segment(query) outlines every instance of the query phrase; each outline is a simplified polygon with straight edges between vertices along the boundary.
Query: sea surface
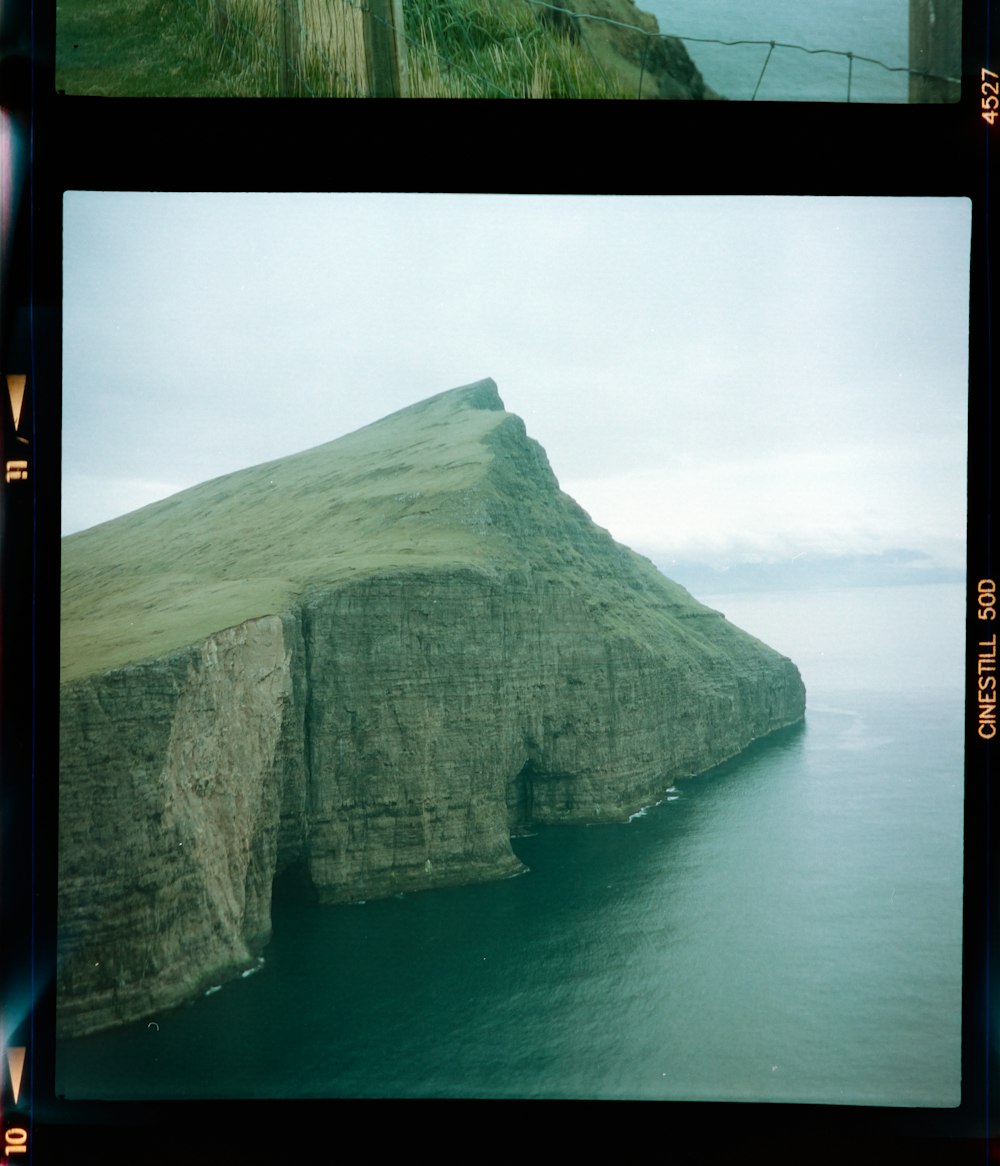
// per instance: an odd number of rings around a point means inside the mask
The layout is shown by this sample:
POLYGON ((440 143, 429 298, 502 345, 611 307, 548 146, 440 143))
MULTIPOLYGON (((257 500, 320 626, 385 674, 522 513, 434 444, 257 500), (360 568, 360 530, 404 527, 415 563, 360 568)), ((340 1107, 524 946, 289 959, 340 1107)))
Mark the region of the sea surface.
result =
POLYGON ((809 691, 805 725, 779 732, 711 772, 683 781, 628 824, 542 829, 513 843, 531 872, 503 881, 338 907, 277 904, 273 938, 257 971, 187 1005, 114 1032, 64 1043, 57 1055, 57 1092, 71 1098, 452 1097, 748 1100, 904 1106, 954 1106, 960 1101, 963 796, 963 586, 939 585, 698 597, 797 661, 809 691))
MULTIPOLYGON (((777 47, 769 54, 771 41, 872 58, 890 67, 908 67, 909 0, 831 0, 821 5, 792 0, 768 0, 750 5, 728 0, 638 0, 638 7, 655 15, 662 33, 687 38, 684 44, 708 85, 727 98, 735 100, 756 100, 845 102, 848 98, 849 61, 845 56, 777 47), (764 44, 729 46, 712 41, 762 40, 764 44)), ((856 59, 850 67, 850 101, 855 102, 905 103, 908 99, 908 75, 856 59)))

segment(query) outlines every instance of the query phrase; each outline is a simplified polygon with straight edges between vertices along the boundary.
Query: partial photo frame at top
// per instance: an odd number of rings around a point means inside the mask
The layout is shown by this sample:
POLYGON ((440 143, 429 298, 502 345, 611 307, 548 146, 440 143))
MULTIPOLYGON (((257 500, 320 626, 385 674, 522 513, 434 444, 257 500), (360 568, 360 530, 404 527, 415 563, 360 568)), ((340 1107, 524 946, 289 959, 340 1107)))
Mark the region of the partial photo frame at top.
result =
POLYGON ((777 0, 749 7, 732 0, 478 0, 183 0, 167 7, 161 0, 61 0, 56 14, 56 89, 69 96, 133 97, 522 98, 926 104, 959 101, 962 58, 962 0, 836 0, 820 6, 777 0))

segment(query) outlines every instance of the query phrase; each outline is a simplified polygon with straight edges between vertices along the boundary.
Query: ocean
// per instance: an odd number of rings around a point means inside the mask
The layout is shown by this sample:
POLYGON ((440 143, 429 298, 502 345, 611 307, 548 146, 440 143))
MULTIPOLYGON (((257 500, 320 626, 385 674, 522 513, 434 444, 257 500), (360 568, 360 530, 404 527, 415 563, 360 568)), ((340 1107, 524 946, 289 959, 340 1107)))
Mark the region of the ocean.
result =
POLYGON ((960 1102, 963 809, 963 586, 934 585, 698 597, 797 661, 808 688, 807 718, 705 774, 680 782, 627 824, 542 829, 513 843, 530 872, 501 882, 322 909, 284 900, 275 906, 273 936, 257 972, 182 1007, 116 1031, 63 1043, 57 1051, 57 1093, 70 1098, 458 1097, 722 1100, 946 1107, 960 1102))
MULTIPOLYGON (((707 3, 702 0, 638 0, 638 7, 655 15, 662 33, 687 38, 684 44, 708 85, 730 100, 750 100, 759 84, 756 100, 842 102, 848 99, 848 60, 843 56, 776 47, 769 57, 769 41, 872 58, 888 66, 907 68, 909 61, 909 0, 835 0, 819 5, 776 0, 761 4, 707 3), (703 41, 763 40, 766 44, 728 46, 703 41)), ((855 60, 851 67, 850 101, 855 102, 907 103, 908 79, 906 72, 893 72, 868 62, 855 60)))

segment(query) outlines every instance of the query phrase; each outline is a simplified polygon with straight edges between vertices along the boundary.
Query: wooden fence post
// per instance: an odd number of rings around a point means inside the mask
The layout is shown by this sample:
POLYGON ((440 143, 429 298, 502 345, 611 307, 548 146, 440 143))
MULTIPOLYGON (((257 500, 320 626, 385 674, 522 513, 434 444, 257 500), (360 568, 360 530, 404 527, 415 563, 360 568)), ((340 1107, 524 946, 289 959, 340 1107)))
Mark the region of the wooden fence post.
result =
POLYGON ((280 0, 279 21, 279 48, 281 61, 280 92, 281 96, 301 95, 300 73, 302 69, 301 30, 298 0, 280 0))
POLYGON ((959 101, 961 83, 943 78, 961 78, 962 20, 962 0, 909 0, 909 41, 910 69, 933 76, 909 75, 909 103, 915 103, 959 101))
POLYGON ((369 97, 404 97, 408 95, 408 88, 406 72, 406 46, 403 31, 402 0, 368 0, 365 12, 365 39, 369 81, 369 97))

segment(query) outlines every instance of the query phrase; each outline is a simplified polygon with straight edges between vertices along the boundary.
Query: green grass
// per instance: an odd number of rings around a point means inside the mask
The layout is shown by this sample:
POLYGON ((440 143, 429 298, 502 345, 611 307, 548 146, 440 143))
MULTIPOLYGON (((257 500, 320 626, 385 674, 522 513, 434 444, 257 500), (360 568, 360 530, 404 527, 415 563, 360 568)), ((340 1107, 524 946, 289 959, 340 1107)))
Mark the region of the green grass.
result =
POLYGON ((698 632, 689 620, 706 612, 681 588, 597 528, 559 489, 538 447, 524 436, 521 422, 502 410, 492 381, 438 395, 344 437, 299 454, 229 474, 63 540, 62 679, 70 680, 197 643, 217 631, 263 615, 289 610, 310 585, 330 586, 376 575, 459 568, 499 577, 518 571, 553 580, 599 610, 603 626, 623 636, 655 643, 667 616, 677 643, 698 632))
POLYGON ((120 97, 233 96, 245 83, 231 69, 220 69, 219 50, 206 35, 207 28, 204 10, 180 0, 57 0, 56 88, 71 95, 120 97))
POLYGON ((191 644, 220 629, 260 615, 284 610, 295 595, 312 582, 332 583, 382 571, 479 562, 483 555, 482 540, 465 520, 463 494, 480 483, 492 455, 482 439, 505 418, 504 412, 464 406, 453 397, 436 398, 320 447, 219 478, 63 540, 63 680, 191 644))
POLYGON ((411 94, 415 96, 550 98, 611 98, 621 96, 620 87, 590 56, 585 48, 542 22, 530 5, 519 0, 405 0, 404 10, 407 33, 412 39, 409 63, 411 94))
MULTIPOLYGON (((241 97, 276 96, 281 88, 276 0, 229 0, 230 21, 221 36, 213 26, 211 0, 57 0, 56 88, 71 95, 241 97)), ((411 96, 425 97, 620 97, 620 84, 592 58, 586 47, 543 23, 525 0, 404 0, 411 96)), ((329 0, 304 0, 299 92, 319 96, 355 96, 364 91, 360 29, 329 0)))

